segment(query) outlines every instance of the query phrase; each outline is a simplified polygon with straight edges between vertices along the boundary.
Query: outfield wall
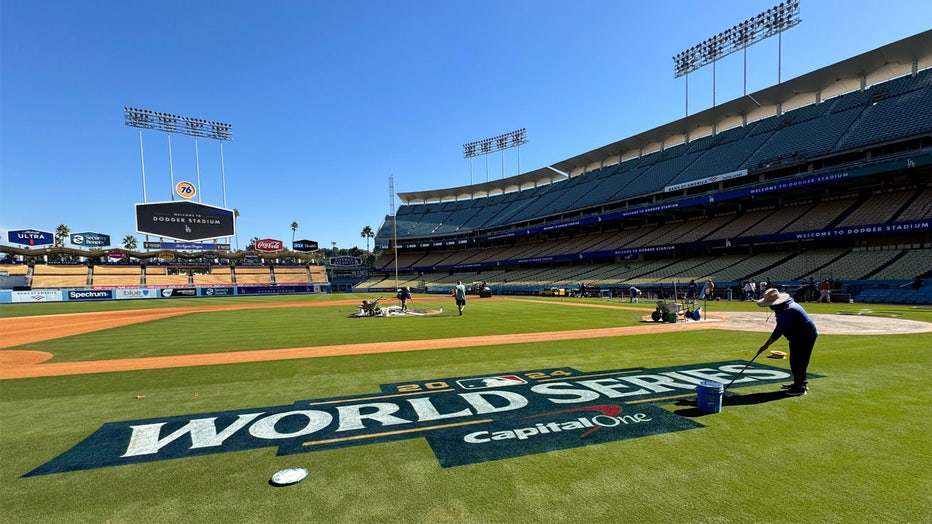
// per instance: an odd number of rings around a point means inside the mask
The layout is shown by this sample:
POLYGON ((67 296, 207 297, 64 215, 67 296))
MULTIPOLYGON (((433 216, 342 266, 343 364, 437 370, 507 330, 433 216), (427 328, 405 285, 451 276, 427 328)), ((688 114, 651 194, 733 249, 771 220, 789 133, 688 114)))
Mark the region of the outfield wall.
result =
POLYGON ((311 285, 262 286, 200 287, 128 288, 106 289, 37 289, 25 291, 0 289, 0 304, 19 303, 124 300, 183 298, 204 297, 243 296, 324 293, 329 293, 329 285, 313 284, 311 285))

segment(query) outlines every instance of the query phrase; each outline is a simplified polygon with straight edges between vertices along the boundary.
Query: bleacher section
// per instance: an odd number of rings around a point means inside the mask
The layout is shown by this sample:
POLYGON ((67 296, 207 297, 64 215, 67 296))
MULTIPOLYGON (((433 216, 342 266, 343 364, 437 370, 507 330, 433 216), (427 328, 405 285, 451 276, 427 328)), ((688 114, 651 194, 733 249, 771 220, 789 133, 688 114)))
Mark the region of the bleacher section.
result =
POLYGON ((233 270, 235 277, 235 281, 237 285, 269 285, 272 283, 271 274, 270 267, 237 266, 233 270))
POLYGON ((169 269, 166 267, 149 265, 145 268, 144 281, 146 287, 188 287, 191 283, 191 278, 187 273, 177 274, 169 274, 169 269))
POLYGON ((310 282, 308 270, 305 266, 275 266, 272 270, 274 275, 276 285, 306 285, 310 282))
POLYGON ((13 276, 24 276, 29 274, 30 267, 26 264, 0 264, 0 271, 4 271, 13 276))
POLYGON ((868 275, 871 279, 880 280, 895 280, 912 279, 918 275, 927 275, 932 267, 932 250, 927 246, 923 249, 913 249, 899 252, 899 257, 894 259, 890 264, 883 267, 880 270, 868 275))
POLYGON ((457 281, 483 281, 504 293, 537 293, 550 287, 622 287, 636 285, 664 293, 690 280, 714 280, 727 292, 737 291, 745 280, 770 280, 791 291, 805 280, 831 280, 842 301, 876 285, 902 287, 903 282, 932 276, 932 57, 928 52, 932 31, 908 39, 908 52, 901 42, 781 84, 548 166, 563 176, 550 177, 546 169, 472 187, 404 193, 394 237, 389 216, 376 235, 376 244, 385 250, 361 288, 389 289, 396 285, 424 286, 441 292, 457 281))
POLYGON ((223 287, 232 285, 232 275, 230 266, 211 266, 208 274, 198 273, 192 274, 192 283, 196 286, 218 286, 223 287))
POLYGON ((329 282, 329 278, 328 276, 326 267, 322 265, 310 265, 307 269, 310 276, 311 283, 318 284, 324 284, 329 282))
MULTIPOLYGON (((702 241, 724 246, 723 241, 787 232, 819 230, 833 224, 844 228, 884 223, 896 216, 922 217, 931 205, 925 200, 930 194, 929 190, 903 189, 876 193, 859 200, 857 196, 845 195, 822 202, 812 202, 810 198, 797 203, 790 202, 780 209, 769 208, 753 209, 740 213, 661 224, 649 224, 620 231, 586 234, 558 240, 518 239, 511 245, 479 249, 440 248, 435 251, 399 254, 399 269, 416 268, 427 271, 483 263, 504 264, 545 259, 562 256, 643 247, 659 247, 672 244, 702 241)), ((782 280, 795 280, 818 270, 830 260, 844 255, 850 248, 836 251, 825 261, 818 251, 811 251, 807 267, 787 266, 771 277, 782 280)), ((393 269, 392 254, 385 254, 374 266, 393 269)), ((867 261, 872 259, 865 260, 864 272, 878 269, 867 261)), ((880 257, 878 263, 888 262, 880 257)), ((861 278, 861 274, 849 278, 861 278)))
MULTIPOLYGON (((209 286, 229 287, 234 285, 234 269, 237 285, 269 285, 273 282, 271 268, 267 266, 242 266, 234 268, 226 265, 207 266, 209 273, 204 273, 204 268, 176 271, 167 266, 155 265, 142 266, 138 264, 97 264, 92 266, 68 264, 36 264, 33 270, 25 264, 10 264, 0 266, 0 270, 6 271, 11 275, 31 276, 31 287, 36 289, 77 288, 91 287, 107 288, 170 287, 209 286)), ((304 266, 278 266, 274 268, 276 285, 287 285, 328 284, 329 280, 326 266, 320 265, 304 266)))
MULTIPOLYGON (((916 75, 893 80, 774 116, 689 143, 654 152, 611 166, 584 173, 570 179, 511 193, 458 202, 402 205, 397 212, 399 239, 434 237, 455 233, 459 234, 500 227, 520 227, 525 222, 618 203, 631 198, 661 193, 666 185, 693 181, 713 175, 745 169, 752 170, 801 161, 885 140, 887 136, 899 137, 932 133, 932 70, 924 70, 916 75)), ((376 237, 382 239, 391 238, 389 219, 376 237)), ((723 231, 714 238, 728 238, 736 233, 723 231)))
POLYGON ((49 288, 83 288, 88 286, 89 274, 89 267, 84 265, 36 264, 33 269, 33 274, 31 284, 32 288, 36 289, 49 288))
POLYGON ((101 264, 95 264, 92 269, 92 284, 94 287, 115 288, 123 288, 140 287, 142 284, 142 269, 140 265, 136 264, 121 264, 117 265, 101 264))

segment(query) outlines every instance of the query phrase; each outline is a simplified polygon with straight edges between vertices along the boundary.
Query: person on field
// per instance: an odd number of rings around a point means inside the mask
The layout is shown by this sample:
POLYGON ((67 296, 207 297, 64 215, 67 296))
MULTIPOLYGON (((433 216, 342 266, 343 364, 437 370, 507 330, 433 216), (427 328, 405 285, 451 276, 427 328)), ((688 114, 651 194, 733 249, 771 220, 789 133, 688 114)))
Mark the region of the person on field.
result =
POLYGON ((629 289, 629 294, 631 303, 638 303, 638 300, 641 294, 641 291, 637 288, 633 286, 632 285, 629 289))
POLYGON ((820 294, 818 302, 821 303, 831 303, 831 283, 828 279, 824 279, 820 285, 820 294))
POLYGON ((458 308, 459 314, 461 316, 465 307, 466 303, 466 289, 461 281, 457 281, 456 285, 453 289, 453 293, 456 304, 458 308))
POLYGON ((698 286, 694 279, 691 279, 688 284, 687 289, 686 300, 691 301, 695 301, 697 296, 698 286))
POLYGON ((713 281, 710 278, 706 283, 700 295, 700 300, 707 299, 705 300, 714 299, 714 290, 715 286, 713 281))
POLYGON ((789 396, 801 396, 807 394, 808 388, 807 371, 814 345, 818 336, 818 331, 812 319, 805 310, 786 293, 781 293, 774 287, 764 292, 762 298, 755 302, 761 307, 768 307, 775 312, 776 326, 769 338, 758 350, 758 355, 766 350, 781 337, 785 337, 789 345, 789 358, 791 370, 793 374, 793 383, 783 386, 789 396))
POLYGON ((411 298, 411 294, 409 288, 406 286, 399 289, 397 296, 398 300, 401 302, 402 312, 407 312, 407 300, 411 298))

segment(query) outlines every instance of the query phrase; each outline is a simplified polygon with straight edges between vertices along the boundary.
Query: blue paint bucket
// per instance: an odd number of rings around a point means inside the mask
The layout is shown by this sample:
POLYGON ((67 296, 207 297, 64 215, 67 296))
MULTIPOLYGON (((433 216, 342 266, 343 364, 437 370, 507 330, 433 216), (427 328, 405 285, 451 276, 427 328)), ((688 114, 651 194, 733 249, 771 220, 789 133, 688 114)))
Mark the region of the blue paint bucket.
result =
POLYGON ((697 387, 697 407, 701 412, 708 413, 719 413, 722 409, 722 401, 724 390, 723 384, 713 381, 702 381, 697 387))

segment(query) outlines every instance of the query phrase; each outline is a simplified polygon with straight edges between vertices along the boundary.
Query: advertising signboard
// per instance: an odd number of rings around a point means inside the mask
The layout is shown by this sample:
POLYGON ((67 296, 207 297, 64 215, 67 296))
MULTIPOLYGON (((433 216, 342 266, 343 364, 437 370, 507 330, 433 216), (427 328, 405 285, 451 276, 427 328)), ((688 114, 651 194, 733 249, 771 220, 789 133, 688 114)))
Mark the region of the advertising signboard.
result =
POLYGON ((84 232, 80 233, 75 233, 70 235, 70 243, 75 246, 100 247, 110 246, 111 240, 109 235, 91 232, 84 232))
POLYGON ((185 241, 196 241, 231 237, 235 235, 234 211, 204 204, 186 201, 176 202, 164 202, 136 204, 136 229, 138 233, 185 241))
POLYGON ((54 241, 54 237, 53 233, 29 229, 27 230, 16 230, 8 232, 8 241, 13 243, 32 246, 43 245, 51 245, 54 241))
POLYGON ((182 242, 144 242, 144 249, 186 250, 207 250, 230 251, 231 245, 228 243, 204 243, 182 242))
POLYGON ((292 249, 296 251, 308 252, 315 251, 319 249, 317 241, 309 240, 306 239, 302 240, 298 240, 294 241, 292 249))
POLYGON ((341 256, 337 257, 330 257, 330 264, 333 266, 359 266, 363 265, 362 259, 358 257, 346 256, 341 256))
POLYGON ((280 251, 284 249, 283 245, 283 241, 274 239, 260 239, 255 242, 255 250, 262 252, 273 252, 280 251))

